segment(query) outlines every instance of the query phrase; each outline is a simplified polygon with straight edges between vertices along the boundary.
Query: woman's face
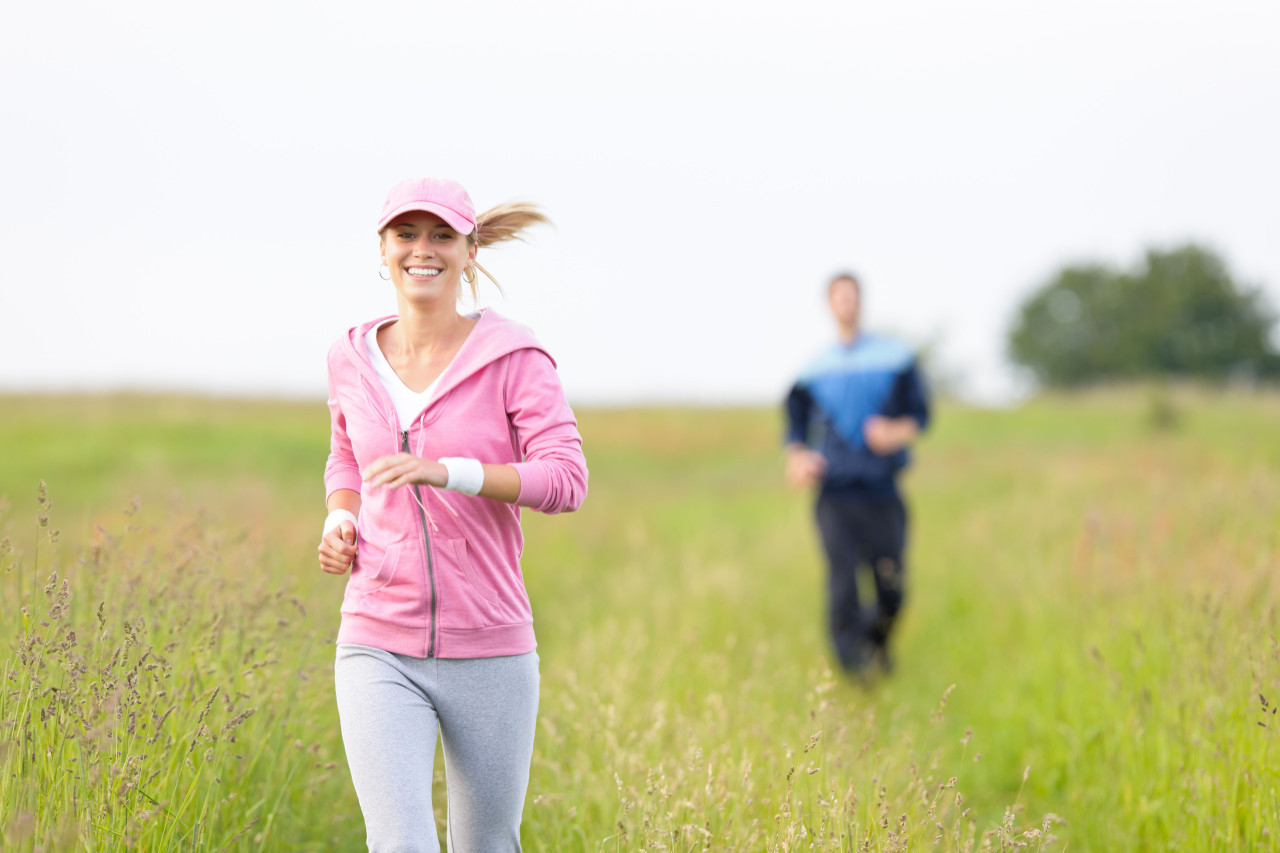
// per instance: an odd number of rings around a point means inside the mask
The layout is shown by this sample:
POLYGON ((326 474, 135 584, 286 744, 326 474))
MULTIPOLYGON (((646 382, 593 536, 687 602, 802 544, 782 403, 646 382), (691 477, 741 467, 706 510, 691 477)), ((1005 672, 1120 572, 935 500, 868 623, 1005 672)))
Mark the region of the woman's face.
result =
POLYGON ((427 212, 411 211, 393 220, 382 232, 380 247, 382 259, 389 269, 392 282, 400 295, 411 303, 431 302, 442 298, 454 302, 458 298, 463 271, 476 257, 476 248, 464 235, 460 235, 439 217, 427 212))

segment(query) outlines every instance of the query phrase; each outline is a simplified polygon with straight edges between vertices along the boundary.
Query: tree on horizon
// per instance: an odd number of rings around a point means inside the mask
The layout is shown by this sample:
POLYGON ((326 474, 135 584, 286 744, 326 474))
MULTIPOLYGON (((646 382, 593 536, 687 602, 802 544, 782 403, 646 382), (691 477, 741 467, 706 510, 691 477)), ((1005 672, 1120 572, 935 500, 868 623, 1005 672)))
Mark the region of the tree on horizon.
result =
POLYGON ((1234 280, 1224 260, 1205 246, 1189 244, 1169 249, 1148 249, 1142 261, 1129 271, 1089 262, 1064 266, 1022 303, 1008 337, 1008 351, 1012 361, 1031 370, 1041 384, 1056 387, 1074 387, 1098 382, 1150 378, 1183 378, 1210 381, 1280 379, 1280 357, 1271 341, 1276 318, 1259 288, 1243 286, 1234 280))

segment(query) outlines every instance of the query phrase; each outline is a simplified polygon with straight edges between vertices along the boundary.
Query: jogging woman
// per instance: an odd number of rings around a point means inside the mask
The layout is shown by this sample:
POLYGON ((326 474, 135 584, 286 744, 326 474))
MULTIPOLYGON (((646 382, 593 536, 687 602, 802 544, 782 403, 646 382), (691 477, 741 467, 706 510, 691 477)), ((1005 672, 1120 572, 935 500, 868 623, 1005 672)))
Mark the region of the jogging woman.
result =
POLYGON ((340 576, 350 568, 337 640, 335 683, 343 740, 371 851, 439 851, 432 806, 432 778, 437 732, 444 747, 448 848, 455 851, 518 850, 521 817, 528 781, 538 703, 539 674, 530 606, 521 575, 521 507, 549 513, 577 510, 587 491, 587 471, 575 419, 564 397, 553 360, 526 328, 487 310, 461 315, 457 306, 464 280, 475 297, 478 248, 514 238, 546 218, 530 204, 503 205, 477 216, 466 190, 448 179, 413 179, 392 187, 377 223, 382 263, 397 295, 397 314, 357 325, 333 345, 328 357, 331 450, 325 472, 328 514, 318 550, 321 569, 340 576))

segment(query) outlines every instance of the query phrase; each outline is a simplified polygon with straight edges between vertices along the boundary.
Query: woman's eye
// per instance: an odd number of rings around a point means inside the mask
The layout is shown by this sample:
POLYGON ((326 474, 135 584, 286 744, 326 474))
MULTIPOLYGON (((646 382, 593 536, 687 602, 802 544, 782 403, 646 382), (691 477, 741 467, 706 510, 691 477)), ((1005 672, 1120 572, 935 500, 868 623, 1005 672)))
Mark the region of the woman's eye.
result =
POLYGON ((412 232, 402 231, 397 235, 400 239, 407 240, 411 240, 414 236, 412 232))
POLYGON ((452 240, 454 235, 449 232, 436 232, 436 239, 444 241, 452 240))

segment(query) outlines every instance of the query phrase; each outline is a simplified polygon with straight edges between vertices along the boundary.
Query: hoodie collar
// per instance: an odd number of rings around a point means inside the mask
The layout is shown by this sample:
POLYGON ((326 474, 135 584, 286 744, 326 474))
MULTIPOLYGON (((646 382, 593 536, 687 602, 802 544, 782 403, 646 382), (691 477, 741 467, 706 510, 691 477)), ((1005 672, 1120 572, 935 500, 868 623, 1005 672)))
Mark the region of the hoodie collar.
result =
MULTIPOLYGON (((492 309, 482 309, 476 324, 440 377, 428 408, 468 378, 489 364, 513 352, 524 349, 535 349, 550 357, 529 328, 499 314, 492 309)), ((387 315, 350 328, 342 342, 345 355, 356 368, 363 380, 374 388, 387 411, 393 408, 373 365, 364 340, 369 329, 395 319, 399 315, 387 315)))

